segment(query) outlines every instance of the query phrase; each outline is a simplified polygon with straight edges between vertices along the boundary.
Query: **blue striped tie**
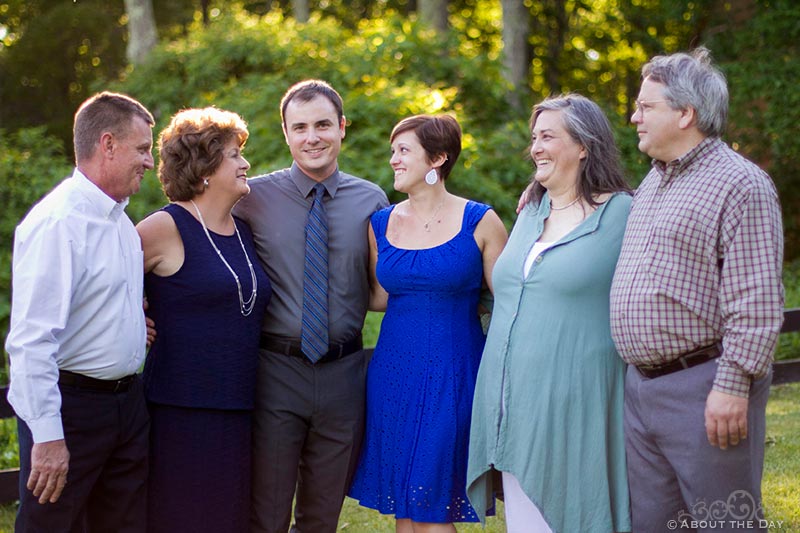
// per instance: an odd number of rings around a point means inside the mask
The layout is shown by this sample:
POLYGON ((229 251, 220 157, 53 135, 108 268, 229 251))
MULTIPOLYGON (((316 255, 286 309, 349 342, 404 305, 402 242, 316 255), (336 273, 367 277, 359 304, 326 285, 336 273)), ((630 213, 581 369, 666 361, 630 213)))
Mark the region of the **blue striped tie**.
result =
POLYGON ((328 229, 327 218, 323 202, 324 186, 319 183, 314 186, 314 198, 305 229, 306 237, 301 346, 304 353, 312 363, 316 363, 329 350, 328 323, 328 229))

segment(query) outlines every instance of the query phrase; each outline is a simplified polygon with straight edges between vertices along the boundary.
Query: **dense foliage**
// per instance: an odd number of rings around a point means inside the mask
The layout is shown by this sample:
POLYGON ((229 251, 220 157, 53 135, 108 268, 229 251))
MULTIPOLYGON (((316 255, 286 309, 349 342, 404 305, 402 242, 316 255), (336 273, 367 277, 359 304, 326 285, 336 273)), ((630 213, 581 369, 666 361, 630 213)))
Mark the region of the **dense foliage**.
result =
MULTIPOLYGON (((303 26, 274 12, 260 18, 243 12, 220 16, 210 28, 198 28, 188 36, 159 47, 146 65, 134 71, 114 88, 133 94, 153 111, 161 128, 175 111, 183 107, 213 105, 240 113, 249 122, 250 136, 245 153, 252 166, 251 175, 288 165, 292 161, 282 135, 279 112, 279 99, 290 84, 310 76, 328 80, 344 97, 348 128, 340 163, 343 170, 370 179, 391 192, 393 175, 389 166, 388 134, 399 119, 410 114, 446 112, 454 114, 460 121, 465 134, 463 155, 449 185, 454 191, 492 203, 510 223, 518 192, 523 189, 530 173, 530 164, 524 157, 528 140, 526 117, 509 117, 496 63, 483 55, 464 53, 455 34, 439 36, 402 17, 394 16, 362 24, 356 33, 342 28, 334 19, 318 18, 303 26)), ((163 199, 152 179, 147 190, 132 201, 132 214, 138 217, 163 199)))
MULTIPOLYGON (((5 207, 0 222, 0 334, 7 322, 11 238, 13 227, 31 204, 70 171, 71 148, 68 142, 73 110, 87 94, 105 87, 133 94, 152 110, 157 119, 156 134, 181 107, 213 105, 240 113, 248 122, 251 135, 245 151, 253 175, 289 165, 290 155, 281 132, 278 104, 287 86, 308 76, 328 79, 344 96, 348 127, 340 162, 342 169, 380 184, 394 199, 387 138, 395 122, 409 114, 446 112, 458 117, 464 131, 464 150, 447 186, 454 192, 492 204, 509 227, 513 223, 516 198, 530 177, 528 115, 507 105, 507 86, 502 77, 500 8, 497 0, 451 0, 450 33, 437 33, 407 14, 408 0, 369 1, 320 3, 308 24, 299 24, 280 9, 264 10, 269 2, 212 2, 205 23, 192 0, 153 0, 161 41, 146 64, 134 69, 124 64, 125 17, 121 2, 82 0, 76 3, 0 0, 0 117, 5 132, 0 132, 0 199, 5 207)), ((709 46, 729 79, 732 101, 727 141, 768 170, 779 186, 787 232, 787 259, 800 256, 800 172, 793 163, 800 159, 800 139, 793 133, 800 118, 800 95, 790 83, 800 77, 800 6, 791 0, 669 0, 528 1, 532 19, 530 44, 533 53, 527 106, 553 92, 578 91, 595 99, 609 114, 630 180, 635 186, 650 165, 637 148, 637 137, 628 119, 639 82, 639 66, 652 54, 672 52, 702 42, 709 46)), ((153 172, 128 210, 136 221, 166 202, 153 172)), ((287 9, 288 1, 274 0, 273 7, 287 9)))
MULTIPOLYGON (((17 223, 37 200, 68 174, 70 166, 64 157, 60 142, 54 138, 45 134, 43 128, 23 129, 10 135, 0 130, 0 209, 0 286, 0 338, 5 339, 10 313, 10 290, 12 243, 14 230, 17 223)), ((5 357, 0 366, 0 383, 4 382, 5 370, 5 357)))
POLYGON ((709 41, 729 80, 731 96, 730 125, 727 138, 736 148, 753 159, 768 171, 778 188, 781 198, 786 239, 786 254, 789 260, 800 256, 800 137, 797 133, 800 122, 800 93, 797 89, 797 81, 800 77, 800 4, 794 0, 770 0, 758 2, 761 8, 757 14, 750 12, 746 32, 720 32, 709 41))

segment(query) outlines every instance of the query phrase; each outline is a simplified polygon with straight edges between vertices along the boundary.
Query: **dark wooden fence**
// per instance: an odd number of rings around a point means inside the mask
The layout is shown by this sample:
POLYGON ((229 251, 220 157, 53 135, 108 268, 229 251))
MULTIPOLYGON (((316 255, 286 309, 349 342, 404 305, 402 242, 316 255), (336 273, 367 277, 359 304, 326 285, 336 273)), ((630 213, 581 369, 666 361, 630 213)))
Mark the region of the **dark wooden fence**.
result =
MULTIPOLYGON (((792 360, 776 361, 773 366, 773 384, 779 384, 800 381, 800 359, 794 359, 792 360)), ((800 332, 800 308, 793 308, 791 309, 786 309, 784 313, 784 322, 782 326, 781 333, 787 333, 800 332)))
MULTIPOLYGON (((0 470, 0 504, 6 504, 14 501, 18 499, 19 489, 18 491, 19 470, 15 467, 14 469, 0 470)), ((7 418, 15 416, 13 410, 7 400, 7 386, 0 389, 0 418, 7 418)))
MULTIPOLYGON (((0 471, 0 504, 6 504, 18 500, 19 469, 9 469, 0 471)), ((774 363, 773 384, 796 382, 800 381, 800 359, 784 361, 778 361, 774 363)), ((785 310, 785 318, 781 333, 800 332, 800 308, 785 310)), ((14 413, 7 401, 8 388, 0 388, 0 418, 14 417, 14 413)))

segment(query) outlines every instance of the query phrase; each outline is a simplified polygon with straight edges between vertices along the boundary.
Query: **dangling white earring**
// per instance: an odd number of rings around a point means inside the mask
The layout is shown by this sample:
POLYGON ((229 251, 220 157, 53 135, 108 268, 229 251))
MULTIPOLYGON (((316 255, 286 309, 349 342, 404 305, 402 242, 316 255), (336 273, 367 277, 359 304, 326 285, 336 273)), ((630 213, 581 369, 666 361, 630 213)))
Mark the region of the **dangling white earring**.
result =
POLYGON ((425 176, 425 182, 429 185, 434 185, 437 183, 438 179, 438 174, 435 169, 431 169, 425 176))
POLYGON ((205 188, 208 188, 209 186, 209 181, 206 177, 203 182, 205 188))

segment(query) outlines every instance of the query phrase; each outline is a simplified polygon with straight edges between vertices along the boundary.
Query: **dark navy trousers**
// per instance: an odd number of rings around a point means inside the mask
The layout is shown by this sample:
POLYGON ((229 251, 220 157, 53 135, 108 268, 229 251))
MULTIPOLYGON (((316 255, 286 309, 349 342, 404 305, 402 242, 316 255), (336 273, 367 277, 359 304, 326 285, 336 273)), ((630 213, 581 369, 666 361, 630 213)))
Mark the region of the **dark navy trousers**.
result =
POLYGON ((148 442, 149 420, 141 379, 137 377, 126 392, 100 392, 59 385, 62 397, 61 412, 66 444, 70 455, 67 484, 59 500, 55 503, 40 504, 26 485, 31 469, 31 453, 33 442, 29 428, 22 420, 18 420, 20 464, 20 505, 15 526, 16 533, 97 533, 104 532, 125 533, 144 532, 146 527, 146 495, 148 464, 148 442))

